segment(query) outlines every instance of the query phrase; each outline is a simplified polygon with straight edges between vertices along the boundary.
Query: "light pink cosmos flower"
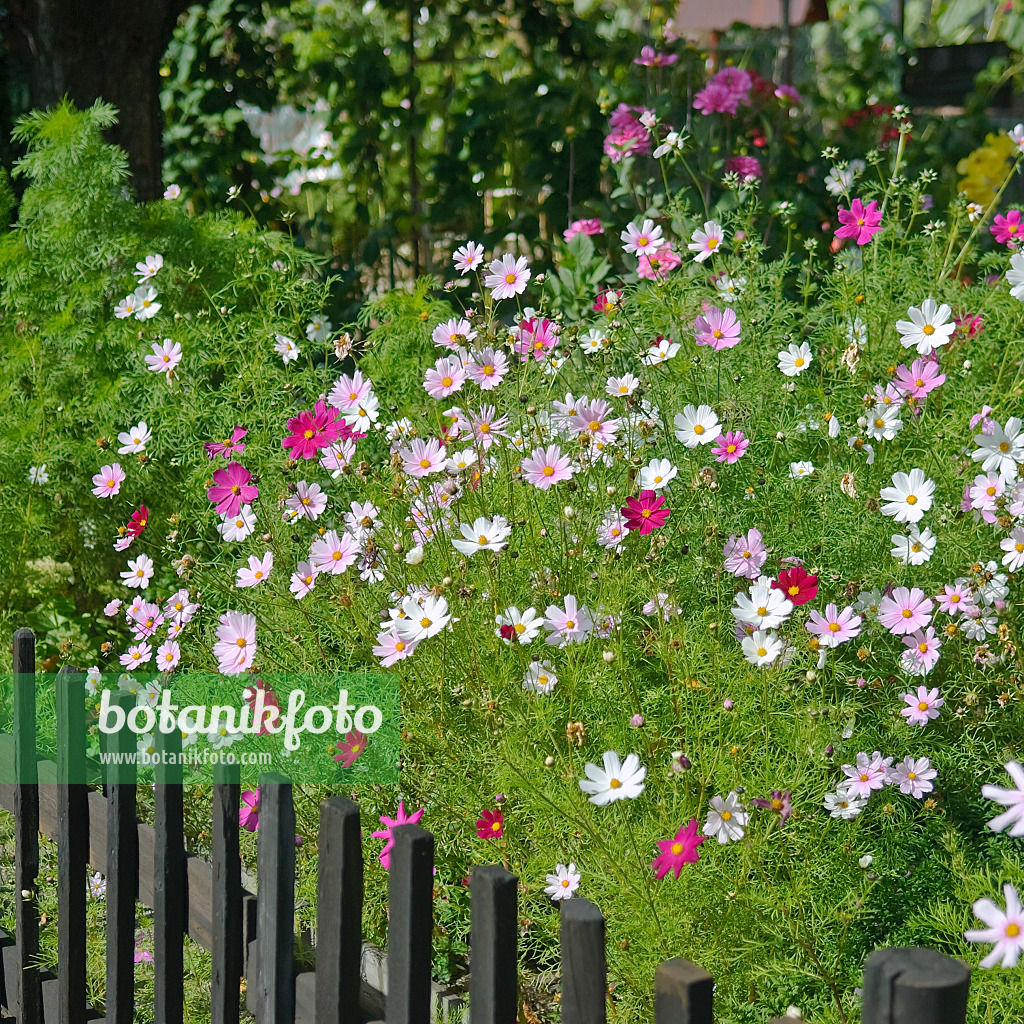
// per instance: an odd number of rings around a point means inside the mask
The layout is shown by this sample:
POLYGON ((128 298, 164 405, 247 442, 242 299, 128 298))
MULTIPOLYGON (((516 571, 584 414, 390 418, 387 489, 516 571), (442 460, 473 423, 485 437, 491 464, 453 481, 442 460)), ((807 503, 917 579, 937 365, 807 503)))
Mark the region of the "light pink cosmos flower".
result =
POLYGON ((466 371, 470 379, 483 391, 489 391, 499 386, 504 378, 508 371, 508 362, 504 353, 491 347, 487 347, 482 350, 473 352, 466 371))
POLYGON ((164 339, 163 342, 153 342, 151 346, 152 354, 145 356, 145 361, 152 372, 163 373, 169 377, 182 359, 182 349, 180 343, 174 342, 169 339, 164 339))
POLYGON ((835 239, 850 238, 859 246, 867 244, 881 228, 882 213, 878 209, 877 201, 872 200, 866 207, 858 197, 852 200, 850 210, 838 209, 838 216, 841 226, 835 233, 835 239))
POLYGON ((120 609, 122 603, 122 599, 113 599, 104 606, 103 611, 104 615, 112 617, 117 615, 120 609))
POLYGON ((339 536, 336 530, 330 530, 323 537, 313 541, 310 548, 310 560, 314 569, 318 572, 325 572, 334 575, 340 574, 354 563, 359 554, 359 544, 346 532, 339 536))
POLYGON ((704 313, 696 317, 694 333, 697 344, 709 346, 718 351, 735 346, 740 340, 741 325, 734 312, 729 308, 722 310, 710 305, 704 313))
POLYGON ((255 555, 249 557, 247 566, 236 570, 236 588, 243 588, 254 587, 268 579, 273 567, 273 553, 267 550, 262 559, 255 555))
POLYGON ((378 658, 381 667, 389 667, 399 661, 409 657, 415 650, 420 640, 404 638, 397 632, 397 628, 393 627, 387 630, 381 631, 377 636, 377 643, 372 649, 373 655, 378 658))
POLYGON ((711 451, 716 457, 716 461, 725 462, 731 465, 736 463, 744 454, 749 444, 748 440, 741 431, 729 431, 720 435, 711 451))
MULTIPOLYGON (((679 57, 675 54, 665 54, 657 52, 649 45, 642 46, 640 57, 634 58, 634 64, 650 67, 661 67, 670 66, 678 61, 679 57)), ((678 872, 676 876, 678 879, 678 872)))
POLYGON ((623 242, 623 251, 637 256, 654 254, 665 245, 661 227, 655 225, 652 219, 644 219, 639 227, 633 221, 621 232, 620 237, 623 242))
POLYGON ((437 439, 431 438, 428 442, 415 437, 412 442, 411 447, 402 447, 398 452, 403 464, 403 471, 409 475, 419 479, 443 470, 445 461, 444 449, 437 439))
POLYGON ((706 221, 701 229, 695 229, 687 248, 695 254, 694 258, 696 262, 703 262, 721 249, 725 239, 723 227, 715 221, 706 221))
POLYGON ((508 253, 498 259, 493 260, 488 267, 489 273, 485 276, 484 285, 491 290, 492 296, 495 300, 512 298, 524 292, 532 275, 525 257, 516 258, 508 253))
POLYGON ((478 410, 470 410, 468 415, 469 425, 475 440, 485 451, 489 450, 499 437, 507 437, 507 428, 510 418, 506 415, 496 416, 496 408, 491 405, 482 405, 478 410))
POLYGON ((236 425, 229 437, 217 442, 204 442, 204 448, 208 457, 211 461, 221 454, 226 460, 230 456, 244 452, 246 445, 241 441, 247 434, 247 430, 236 425))
POLYGON ((930 689, 922 685, 918 687, 916 693, 910 692, 902 694, 902 698, 907 705, 900 713, 906 718, 908 724, 923 727, 929 722, 939 717, 940 709, 946 701, 940 695, 940 690, 936 687, 930 689))
POLYGON ((919 674, 925 674, 930 671, 938 661, 942 644, 936 635, 933 627, 929 626, 925 629, 919 629, 911 635, 904 637, 903 644, 910 652, 916 666, 919 670, 919 674))
POLYGON ((682 261, 678 254, 669 246, 664 246, 652 254, 644 254, 639 257, 637 272, 639 277, 649 280, 662 280, 674 269, 681 265, 682 261))
POLYGON ((605 393, 612 397, 627 397, 633 394, 636 389, 640 385, 640 381, 636 376, 631 373, 627 373, 620 377, 609 377, 605 389, 605 393))
POLYGON ((318 483, 309 483, 304 480, 296 483, 296 493, 288 497, 285 502, 286 507, 314 522, 326 508, 328 498, 318 483))
POLYGON ((289 590, 293 593, 295 600, 300 600, 313 590, 318 573, 310 561, 303 561, 298 563, 296 570, 290 578, 289 590))
POLYGON ((455 317, 435 327, 432 333, 432 341, 437 346, 453 350, 469 344, 477 337, 477 332, 473 329, 469 320, 463 317, 455 317))
POLYGON ((102 466, 98 473, 92 477, 93 488, 92 493, 96 496, 102 498, 112 497, 118 494, 122 483, 126 478, 126 474, 118 463, 102 466))
POLYGON ((170 672, 174 670, 180 662, 181 654, 180 647, 176 641, 169 639, 163 642, 157 650, 156 659, 156 664, 160 672, 170 672))
POLYGON ((564 647, 571 643, 584 641, 592 630, 594 623, 588 609, 584 606, 579 606, 575 595, 567 594, 564 599, 564 609, 554 605, 548 606, 545 613, 544 626, 551 630, 545 641, 549 646, 564 647))
POLYGON ((1024 837, 1024 767, 1014 759, 1005 764, 1005 769, 1010 775, 1017 788, 1009 789, 989 784, 983 785, 981 791, 983 796, 1002 805, 1008 809, 989 821, 987 827, 996 832, 1001 832, 1009 828, 1009 836, 1016 838, 1024 837))
POLYGON ((474 242, 470 242, 458 248, 453 255, 453 262, 457 271, 464 275, 474 271, 480 266, 483 260, 483 247, 474 242))
POLYGON ((127 668, 137 667, 147 663, 152 659, 152 647, 147 643, 143 642, 137 645, 130 646, 127 652, 121 655, 119 660, 121 665, 127 668))
POLYGON ((818 637, 820 645, 833 648, 861 634, 862 617, 855 613, 852 606, 847 606, 840 612, 836 604, 830 603, 826 605, 824 614, 813 609, 806 624, 807 631, 818 637))
POLYGON ((236 675, 242 673, 253 663, 257 649, 255 616, 236 611, 228 611, 220 617, 220 625, 217 630, 218 641, 214 644, 213 652, 218 660, 218 668, 221 673, 227 675, 236 675))
POLYGON ((380 822, 387 827, 383 830, 372 832, 372 837, 386 840, 386 845, 378 856, 383 869, 388 870, 390 866, 391 853, 395 844, 393 829, 402 825, 419 823, 424 813, 423 807, 410 815, 405 812, 404 803, 400 801, 395 819, 384 816, 379 817, 380 822))
POLYGON ((541 447, 535 448, 530 456, 521 460, 521 470, 525 480, 539 489, 546 491, 559 482, 571 478, 574 472, 569 455, 563 455, 558 445, 551 445, 546 448, 541 447))
POLYGON ((128 562, 128 569, 120 573, 125 586, 141 589, 147 588, 149 581, 154 575, 154 561, 145 554, 140 554, 138 558, 128 562))
POLYGON ((940 610, 948 614, 952 617, 958 614, 966 608, 974 603, 970 589, 964 584, 959 583, 952 585, 946 583, 942 593, 938 594, 935 598, 939 605, 940 610))
POLYGON ((622 421, 616 417, 609 418, 614 410, 609 402, 599 399, 589 402, 580 404, 570 422, 570 427, 581 435, 588 435, 593 442, 614 443, 622 421))
POLYGON ((988 927, 964 931, 966 941, 993 943, 995 948, 979 962, 982 968, 992 968, 998 963, 1004 968, 1013 968, 1017 966, 1021 954, 1024 950, 1024 916, 1019 895, 1011 883, 1005 883, 1003 889, 1006 902, 1005 914, 991 899, 978 899, 973 906, 973 913, 988 927))
POLYGON ((442 357, 435 362, 434 367, 427 370, 424 377, 423 387, 432 398, 439 399, 446 398, 461 389, 466 379, 466 374, 458 357, 442 357))
POLYGON ((928 626, 931 620, 933 602, 917 587, 909 588, 902 586, 894 588, 891 596, 884 596, 879 605, 878 617, 880 623, 894 635, 898 636, 913 633, 928 626))
POLYGON ((213 472, 214 485, 207 490, 208 499, 214 503, 217 514, 222 516, 233 517, 238 515, 243 504, 250 505, 258 496, 258 487, 249 483, 252 474, 239 463, 233 462, 226 467, 213 472))
POLYGON ((842 771, 847 777, 843 784, 843 788, 849 796, 857 798, 868 798, 873 791, 882 789, 886 783, 889 769, 893 761, 893 757, 883 758, 878 750, 871 757, 863 752, 857 754, 855 765, 842 765, 842 771))
POLYGON ((725 570, 738 577, 756 580, 761 574, 760 570, 767 558, 767 549, 763 542, 761 533, 753 527, 746 535, 731 535, 723 550, 725 570))
POLYGON ((354 412, 358 407, 369 399, 373 389, 372 381, 365 379, 360 371, 356 370, 353 375, 343 375, 338 378, 328 396, 328 403, 346 413, 354 412))
POLYGON ((904 760, 890 769, 887 781, 892 785, 898 786, 901 793, 911 795, 916 799, 920 799, 935 788, 932 780, 936 778, 937 772, 931 765, 929 758, 923 757, 915 759, 907 755, 904 760))

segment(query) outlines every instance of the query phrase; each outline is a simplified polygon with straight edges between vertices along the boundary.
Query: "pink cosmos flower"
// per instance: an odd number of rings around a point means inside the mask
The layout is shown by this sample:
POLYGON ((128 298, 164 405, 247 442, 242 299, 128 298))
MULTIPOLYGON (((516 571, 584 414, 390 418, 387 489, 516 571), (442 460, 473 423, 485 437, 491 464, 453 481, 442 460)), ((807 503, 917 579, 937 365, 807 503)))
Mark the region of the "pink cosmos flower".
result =
POLYGON ((152 647, 143 641, 142 643, 130 646, 127 652, 121 655, 119 660, 121 665, 127 668, 132 668, 140 666, 149 662, 152 656, 152 647))
POLYGON ((603 229, 599 219, 594 218, 592 219, 578 220, 573 222, 563 234, 564 241, 568 242, 578 234, 582 234, 591 236, 601 234, 603 229))
POLYGON ((328 396, 328 403, 344 412, 354 411, 361 405, 367 401, 372 393, 372 383, 369 379, 365 379, 360 371, 356 370, 353 375, 343 375, 338 378, 328 396))
POLYGON ((347 531, 339 537, 337 530, 331 530, 318 539, 313 541, 310 548, 310 560, 314 569, 318 572, 324 572, 334 575, 339 575, 355 562, 359 554, 359 545, 347 531))
POLYGON ((981 422, 981 433, 985 436, 993 436, 997 425, 996 421, 991 418, 989 414, 994 411, 991 407, 986 404, 983 407, 981 412, 973 415, 969 422, 969 430, 973 431, 981 422))
POLYGON ((665 278, 670 271, 681 265, 682 261, 678 254, 669 245, 661 248, 654 254, 643 254, 639 256, 637 273, 639 277, 650 280, 660 280, 665 278))
POLYGON ((496 407, 489 405, 483 405, 477 410, 469 410, 469 424, 476 442, 486 451, 492 447, 498 437, 507 437, 508 415, 496 416, 496 407))
POLYGON ((488 391, 492 390, 500 385, 508 371, 508 361, 504 353, 491 347, 487 347, 480 351, 472 353, 472 357, 466 369, 469 377, 481 390, 488 391))
POLYGON ((961 316, 955 315, 954 320, 958 330, 966 333, 967 337, 971 338, 984 329, 984 324, 982 316, 978 314, 973 315, 968 312, 961 316))
POLYGON ((641 107, 633 107, 620 103, 609 119, 610 132, 605 138, 603 146, 604 153, 608 156, 613 164, 630 155, 649 155, 651 148, 650 133, 636 115, 647 113, 646 109, 641 107))
POLYGON ((432 333, 432 340, 435 345, 455 351, 461 346, 470 344, 477 336, 477 332, 473 330, 470 321, 463 317, 456 317, 436 326, 432 333))
POLYGON ((453 255, 453 262, 457 271, 464 275, 476 270, 483 261, 483 247, 474 242, 468 242, 467 244, 458 248, 453 255))
POLYGON ((986 474, 979 474, 975 476, 973 485, 969 485, 970 508, 979 511, 985 510, 992 511, 996 509, 998 500, 1003 494, 1005 489, 1005 482, 1002 476, 994 471, 986 474))
POLYGON ((902 694, 902 698, 908 707, 901 709, 901 715, 907 719, 908 724, 923 727, 930 721, 939 717, 939 710, 945 703, 938 688, 929 689, 924 686, 919 686, 916 693, 910 692, 902 694))
POLYGON ((731 465, 736 463, 744 454, 749 444, 748 440, 741 431, 728 431, 718 437, 711 451, 716 457, 716 461, 725 462, 731 465))
POLYGON ((704 313, 696 317, 694 333, 697 345, 708 345, 716 351, 733 347, 740 341, 741 324, 733 310, 729 308, 722 310, 711 305, 704 313))
POLYGON ((289 590, 294 594, 295 600, 300 600, 313 590, 318 573, 309 561, 298 562, 296 570, 290 578, 289 590))
POLYGON ((832 648, 859 635, 861 631, 862 618, 855 613, 852 606, 848 606, 839 611, 836 604, 828 603, 823 614, 813 609, 806 624, 807 631, 817 636, 821 645, 832 648))
POLYGON ((268 579, 273 567, 273 553, 267 550, 262 559, 255 555, 249 557, 247 566, 237 570, 235 587, 240 588, 254 587, 268 579))
POLYGON ((749 94, 754 85, 754 77, 750 72, 731 66, 722 67, 710 80, 708 84, 723 85, 737 95, 741 103, 747 104, 750 98, 749 94))
POLYGON ((792 85, 783 84, 776 87, 774 91, 774 96, 780 100, 792 106, 799 106, 804 101, 802 96, 792 85))
POLYGON ((649 67, 663 67, 670 66, 676 63, 679 59, 678 55, 672 54, 664 54, 656 52, 651 46, 645 45, 641 50, 640 56, 634 59, 634 64, 649 67))
POLYGON ((411 656, 420 640, 404 639, 393 626, 391 629, 382 631, 377 635, 377 643, 372 649, 373 655, 378 658, 381 667, 389 667, 397 662, 411 656))
POLYGON ((590 633, 594 625, 593 619, 586 606, 580 606, 575 595, 567 594, 563 600, 564 608, 553 605, 549 605, 545 612, 544 625, 551 631, 546 638, 545 643, 550 646, 564 647, 571 643, 584 641, 590 633))
POLYGON ((335 761, 341 763, 343 768, 350 768, 365 750, 368 742, 367 737, 358 730, 354 729, 347 733, 344 739, 336 743, 336 749, 340 752, 332 756, 335 761))
POLYGON ((903 643, 911 653, 914 662, 921 670, 921 674, 930 671, 938 661, 942 644, 936 635, 933 627, 928 625, 927 629, 918 629, 911 635, 904 637, 903 643))
POLYGON ((238 515, 243 504, 251 504, 258 496, 258 487, 249 483, 252 474, 239 463, 233 462, 226 467, 213 472, 214 485, 209 488, 207 494, 209 500, 214 503, 217 514, 231 518, 238 515))
POLYGON ((155 342, 151 344, 152 354, 144 357, 149 368, 152 372, 163 373, 169 378, 176 367, 182 359, 182 349, 180 343, 174 342, 169 339, 165 339, 162 343, 155 342))
POLYGON ((500 808, 493 810, 484 810, 476 823, 478 837, 482 839, 492 839, 501 838, 503 834, 503 816, 500 808))
POLYGON ((744 578, 756 579, 761 575, 760 571, 767 558, 767 551, 760 533, 756 528, 752 528, 746 535, 731 535, 724 547, 724 568, 733 575, 744 578))
POLYGON ((539 489, 546 491, 559 482, 571 478, 574 472, 569 455, 563 455, 558 445, 550 445, 546 449, 541 447, 535 448, 529 457, 522 459, 520 467, 525 480, 539 489))
POLYGON ((639 499, 630 497, 626 499, 626 506, 620 509, 625 521, 626 528, 630 530, 639 529, 641 535, 646 535, 663 526, 671 513, 669 508, 665 507, 665 497, 652 490, 643 490, 640 495, 639 499))
POLYGON ((558 325, 546 318, 530 318, 520 321, 515 337, 514 351, 519 354, 522 362, 526 362, 532 354, 537 362, 545 360, 548 353, 558 342, 558 325))
POLYGON ((847 210, 840 208, 838 212, 838 218, 842 226, 835 231, 835 238, 852 238, 857 245, 864 245, 871 241, 876 233, 881 229, 881 213, 878 209, 877 201, 873 200, 865 207, 860 198, 855 198, 851 203, 851 208, 847 210))
POLYGON ((314 522, 327 507, 327 496, 322 490, 319 484, 302 480, 297 482, 294 495, 289 496, 285 502, 285 506, 293 512, 314 522))
POLYGON ((102 498, 113 497, 119 493, 121 485, 126 478, 126 474, 118 463, 102 466, 98 473, 92 477, 93 488, 92 493, 96 496, 102 498))
POLYGON ((383 830, 379 830, 372 833, 373 838, 386 839, 386 845, 378 856, 382 867, 387 871, 390 866, 391 852, 394 846, 395 842, 392 830, 396 827, 407 824, 418 824, 424 813, 423 807, 410 815, 405 814, 404 803, 400 801, 395 819, 384 816, 379 817, 380 822, 387 827, 383 830))
POLYGON ((296 460, 300 458, 309 459, 316 457, 319 450, 338 440, 340 432, 339 413, 338 409, 329 406, 321 399, 315 405, 313 410, 305 410, 296 417, 289 419, 287 425, 290 434, 282 440, 282 447, 289 451, 290 458, 296 460))
POLYGON ((732 172, 737 173, 741 181, 760 178, 763 172, 759 161, 754 157, 738 155, 730 158, 725 162, 724 169, 726 173, 732 172))
POLYGON ((446 398, 461 389, 466 379, 466 374, 462 367, 461 358, 457 357, 444 357, 437 360, 433 368, 428 369, 425 373, 423 387, 432 398, 439 399, 446 398))
POLYGON ((931 767, 929 758, 923 757, 915 759, 907 755, 904 760, 890 769, 886 780, 892 785, 898 786, 901 793, 911 795, 917 800, 934 789, 933 779, 937 776, 937 770, 931 767))
POLYGON ((710 82, 697 93, 693 102, 693 107, 705 115, 716 113, 736 115, 742 98, 741 94, 736 92, 723 83, 710 82))
POLYGON ((785 822, 792 814, 791 791, 772 790, 768 798, 752 798, 749 803, 760 808, 771 810, 780 815, 781 822, 785 822))
POLYGON ((958 584, 952 585, 946 583, 942 593, 935 596, 941 610, 952 617, 956 615, 974 602, 969 588, 964 584, 958 584))
POLYGON ((848 777, 843 785, 848 795, 857 798, 869 798, 872 792, 883 788, 887 780, 888 770, 892 763, 893 757, 883 758, 878 750, 871 757, 863 752, 857 754, 855 765, 842 765, 842 771, 848 777))
POLYGON ((688 824, 680 828, 672 839, 655 842, 661 852, 651 863, 658 881, 663 880, 671 870, 677 881, 685 864, 699 862, 698 846, 708 838, 698 835, 699 824, 696 818, 691 818, 688 824))
POLYGON ((915 359, 909 369, 903 363, 897 368, 894 383, 901 391, 917 398, 923 398, 930 392, 945 382, 946 376, 940 372, 937 361, 926 359, 915 359))
POLYGON ((576 414, 570 419, 570 427, 580 434, 589 436, 593 443, 613 444, 622 421, 618 417, 611 417, 613 409, 610 403, 598 398, 592 402, 578 404, 576 414))
POLYGON ((909 588, 901 586, 895 588, 890 596, 883 597, 879 605, 878 616, 880 623, 895 636, 910 634, 929 625, 933 603, 918 587, 909 588))
POLYGON ((204 447, 209 459, 213 459, 222 454, 225 459, 236 454, 240 454, 244 451, 246 446, 241 441, 247 434, 247 430, 239 426, 235 426, 230 437, 218 442, 204 442, 204 447))
POLYGON ((218 660, 218 670, 224 675, 237 675, 246 670, 254 660, 257 649, 255 616, 235 611, 229 611, 220 617, 220 625, 217 630, 218 641, 214 644, 213 652, 218 660))
POLYGON ((1007 212, 1005 216, 997 213, 990 228, 992 234, 997 242, 1015 247, 1019 242, 1024 232, 1024 226, 1021 222, 1021 211, 1015 209, 1007 212))

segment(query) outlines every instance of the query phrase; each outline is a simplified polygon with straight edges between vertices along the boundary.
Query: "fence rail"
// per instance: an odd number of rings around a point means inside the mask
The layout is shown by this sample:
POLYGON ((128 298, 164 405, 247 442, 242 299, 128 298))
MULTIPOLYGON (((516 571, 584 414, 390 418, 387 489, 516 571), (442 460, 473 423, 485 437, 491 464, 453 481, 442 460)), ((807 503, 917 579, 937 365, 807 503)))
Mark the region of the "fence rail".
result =
MULTIPOLYGON (((238 1024, 241 980, 246 979, 246 1005, 260 1024, 353 1024, 380 1019, 388 1024, 427 1024, 458 1004, 430 980, 434 837, 416 824, 397 827, 389 874, 388 949, 385 955, 362 941, 363 870, 359 807, 341 795, 324 801, 320 807, 316 971, 297 973, 294 959, 295 817, 290 780, 271 773, 262 776, 257 897, 241 885, 239 853, 239 778, 237 766, 218 765, 213 789, 212 863, 186 853, 179 765, 161 764, 155 782, 155 826, 137 822, 134 766, 107 766, 105 794, 75 782, 86 756, 83 676, 66 667, 57 675, 58 763, 37 759, 35 743, 36 691, 34 637, 23 629, 14 636, 13 736, 0 734, 0 767, 16 769, 16 784, 0 786, 0 806, 13 812, 15 823, 15 936, 0 935, 0 1006, 21 1024, 131 1023, 134 1011, 134 953, 136 899, 154 911, 154 1024, 180 1024, 183 1017, 185 935, 212 953, 211 1024, 238 1024), (107 876, 106 985, 103 1017, 86 1002, 86 894, 88 865, 107 876), (58 964, 57 977, 39 969, 39 917, 36 897, 40 833, 58 841, 58 964)), ((515 1024, 519 1016, 517 878, 499 866, 480 866, 472 871, 468 1013, 470 1024, 515 1024)), ((862 1024, 965 1024, 970 975, 967 965, 932 950, 879 949, 864 964, 862 1024)), ((593 903, 577 897, 560 904, 562 1024, 606 1024, 608 999, 604 917, 593 903)), ((679 957, 659 964, 654 981, 655 1024, 712 1024, 713 979, 702 967, 679 957)), ((180 744, 178 733, 160 741, 180 744)))

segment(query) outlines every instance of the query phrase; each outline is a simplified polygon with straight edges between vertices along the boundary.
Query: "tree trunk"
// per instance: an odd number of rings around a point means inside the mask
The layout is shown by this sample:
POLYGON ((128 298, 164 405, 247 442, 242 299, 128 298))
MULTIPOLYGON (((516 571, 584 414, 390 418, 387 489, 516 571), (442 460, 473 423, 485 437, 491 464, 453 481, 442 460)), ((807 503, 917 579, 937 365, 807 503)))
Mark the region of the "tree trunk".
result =
POLYGON ((32 109, 54 107, 66 93, 80 110, 101 99, 119 108, 118 124, 108 132, 109 140, 127 152, 135 196, 142 202, 162 196, 162 147, 163 115, 159 98, 161 83, 159 67, 179 16, 191 3, 187 0, 10 0, 3 30, 11 60, 17 64, 27 84, 32 109))

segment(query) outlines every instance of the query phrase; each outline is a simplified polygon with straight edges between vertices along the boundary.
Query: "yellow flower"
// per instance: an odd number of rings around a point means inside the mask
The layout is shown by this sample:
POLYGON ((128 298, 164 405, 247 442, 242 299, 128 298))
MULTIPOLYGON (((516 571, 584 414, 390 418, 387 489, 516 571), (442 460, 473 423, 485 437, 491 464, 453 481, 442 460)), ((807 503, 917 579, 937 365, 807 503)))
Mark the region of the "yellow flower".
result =
POLYGON ((988 133, 983 145, 958 162, 956 171, 963 176, 958 185, 958 191, 965 193, 970 200, 986 206, 991 203, 1011 171, 1011 166, 1008 162, 1014 155, 1016 146, 1007 133, 988 133))

